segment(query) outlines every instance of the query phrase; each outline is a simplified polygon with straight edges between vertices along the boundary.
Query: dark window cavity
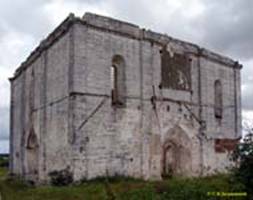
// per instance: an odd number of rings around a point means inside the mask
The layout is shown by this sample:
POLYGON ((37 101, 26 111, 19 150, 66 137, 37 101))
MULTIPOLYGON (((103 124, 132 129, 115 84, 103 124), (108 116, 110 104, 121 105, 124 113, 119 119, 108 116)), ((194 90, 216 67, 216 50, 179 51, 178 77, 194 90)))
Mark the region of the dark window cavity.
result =
POLYGON ((111 75, 111 91, 112 101, 112 105, 122 107, 124 107, 126 103, 126 89, 125 66, 125 62, 122 56, 118 55, 116 55, 112 58, 111 75))
POLYGON ((222 117, 222 109, 223 105, 221 104, 223 104, 222 99, 222 87, 221 82, 220 80, 216 80, 214 84, 214 94, 215 92, 214 97, 215 98, 214 101, 215 101, 214 110, 215 117, 221 119, 222 117))

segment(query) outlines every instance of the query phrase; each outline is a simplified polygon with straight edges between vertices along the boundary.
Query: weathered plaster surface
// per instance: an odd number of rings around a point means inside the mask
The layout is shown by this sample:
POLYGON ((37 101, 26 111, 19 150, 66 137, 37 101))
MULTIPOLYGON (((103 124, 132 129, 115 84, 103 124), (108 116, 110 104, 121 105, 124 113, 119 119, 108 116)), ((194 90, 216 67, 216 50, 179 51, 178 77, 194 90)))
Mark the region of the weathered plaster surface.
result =
POLYGON ((220 152, 215 151, 215 139, 226 139, 237 140, 241 134, 241 112, 240 71, 241 65, 228 58, 224 57, 192 44, 180 41, 168 36, 141 29, 135 25, 92 14, 86 13, 82 19, 70 15, 29 57, 17 70, 11 82, 11 172, 39 181, 48 181, 48 172, 68 168, 74 175, 75 180, 110 175, 121 175, 139 177, 146 179, 160 179, 168 162, 175 166, 173 173, 177 175, 192 176, 206 175, 226 170, 231 164, 227 156, 230 151, 220 152), (188 65, 187 71, 183 71, 190 81, 190 86, 179 90, 162 86, 162 62, 161 56, 164 50, 169 55, 177 54, 186 56, 188 65), (112 59, 116 55, 120 55, 125 61, 125 95, 126 105, 122 107, 112 106, 111 91, 111 73, 112 59), (214 82, 218 79, 222 81, 223 115, 221 120, 216 119, 214 113, 214 82), (30 152, 27 148, 27 140, 32 127, 37 137, 38 147, 34 148, 38 154, 38 162, 34 164, 35 172, 29 167, 30 152))

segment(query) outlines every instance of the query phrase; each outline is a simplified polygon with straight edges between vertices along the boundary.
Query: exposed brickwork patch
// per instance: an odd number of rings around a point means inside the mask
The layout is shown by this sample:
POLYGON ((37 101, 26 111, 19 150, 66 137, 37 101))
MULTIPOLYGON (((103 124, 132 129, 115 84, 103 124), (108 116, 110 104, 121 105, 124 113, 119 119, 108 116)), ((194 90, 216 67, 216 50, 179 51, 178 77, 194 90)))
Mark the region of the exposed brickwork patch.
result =
POLYGON ((190 90, 191 88, 191 81, 190 70, 191 72, 189 60, 185 55, 178 54, 174 54, 172 58, 169 52, 167 52, 164 48, 162 55, 162 75, 161 73, 162 79, 162 86, 166 88, 169 88, 183 90, 190 90))
POLYGON ((239 141, 239 139, 215 139, 215 152, 220 153, 225 153, 227 151, 233 151, 238 143, 239 141))

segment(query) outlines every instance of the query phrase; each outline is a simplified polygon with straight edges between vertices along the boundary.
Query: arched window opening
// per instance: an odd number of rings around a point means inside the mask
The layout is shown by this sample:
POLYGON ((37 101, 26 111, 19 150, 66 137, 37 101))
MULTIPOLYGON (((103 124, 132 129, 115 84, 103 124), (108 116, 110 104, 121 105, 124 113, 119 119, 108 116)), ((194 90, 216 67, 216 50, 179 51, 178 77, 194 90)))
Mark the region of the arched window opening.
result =
POLYGON ((216 80, 214 84, 214 92, 215 100, 214 98, 215 103, 214 108, 214 113, 216 118, 221 119, 222 117, 222 109, 223 105, 222 100, 222 87, 221 82, 220 80, 216 80))
POLYGON ((118 98, 117 95, 118 91, 117 93, 118 89, 117 91, 117 67, 113 65, 112 67, 111 65, 111 84, 112 100, 112 104, 114 104, 118 101, 117 98, 118 98))
POLYGON ((111 93, 112 101, 112 105, 117 106, 125 106, 126 102, 126 93, 125 74, 125 63, 123 57, 119 55, 115 55, 112 60, 111 73, 111 89, 112 95, 111 93))

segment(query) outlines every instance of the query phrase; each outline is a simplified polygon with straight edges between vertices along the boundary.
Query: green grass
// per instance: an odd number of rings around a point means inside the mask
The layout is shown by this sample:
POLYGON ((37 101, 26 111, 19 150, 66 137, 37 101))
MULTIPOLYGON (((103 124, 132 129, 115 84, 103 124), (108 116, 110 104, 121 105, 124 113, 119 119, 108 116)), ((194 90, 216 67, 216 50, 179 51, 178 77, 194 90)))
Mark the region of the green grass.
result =
MULTIPOLYGON (((228 192, 230 191, 241 192, 245 189, 241 184, 233 182, 229 175, 220 175, 202 178, 176 178, 154 182, 130 179, 121 179, 121 178, 105 180, 106 179, 98 179, 82 183, 83 184, 64 187, 44 186, 34 187, 28 186, 20 180, 12 180, 7 177, 7 170, 3 168, 0 168, 0 191, 2 196, 2 200, 78 200, 92 200, 101 199, 112 200, 116 199, 129 200, 139 200, 143 199, 148 200, 170 200, 175 199, 179 200, 183 199, 192 200, 231 199, 226 197, 213 197, 207 196, 207 192, 228 192)), ((247 199, 243 197, 236 197, 236 200, 247 199)))
POLYGON ((7 173, 7 169, 5 168, 0 167, 0 180, 5 178, 5 177, 7 173))

